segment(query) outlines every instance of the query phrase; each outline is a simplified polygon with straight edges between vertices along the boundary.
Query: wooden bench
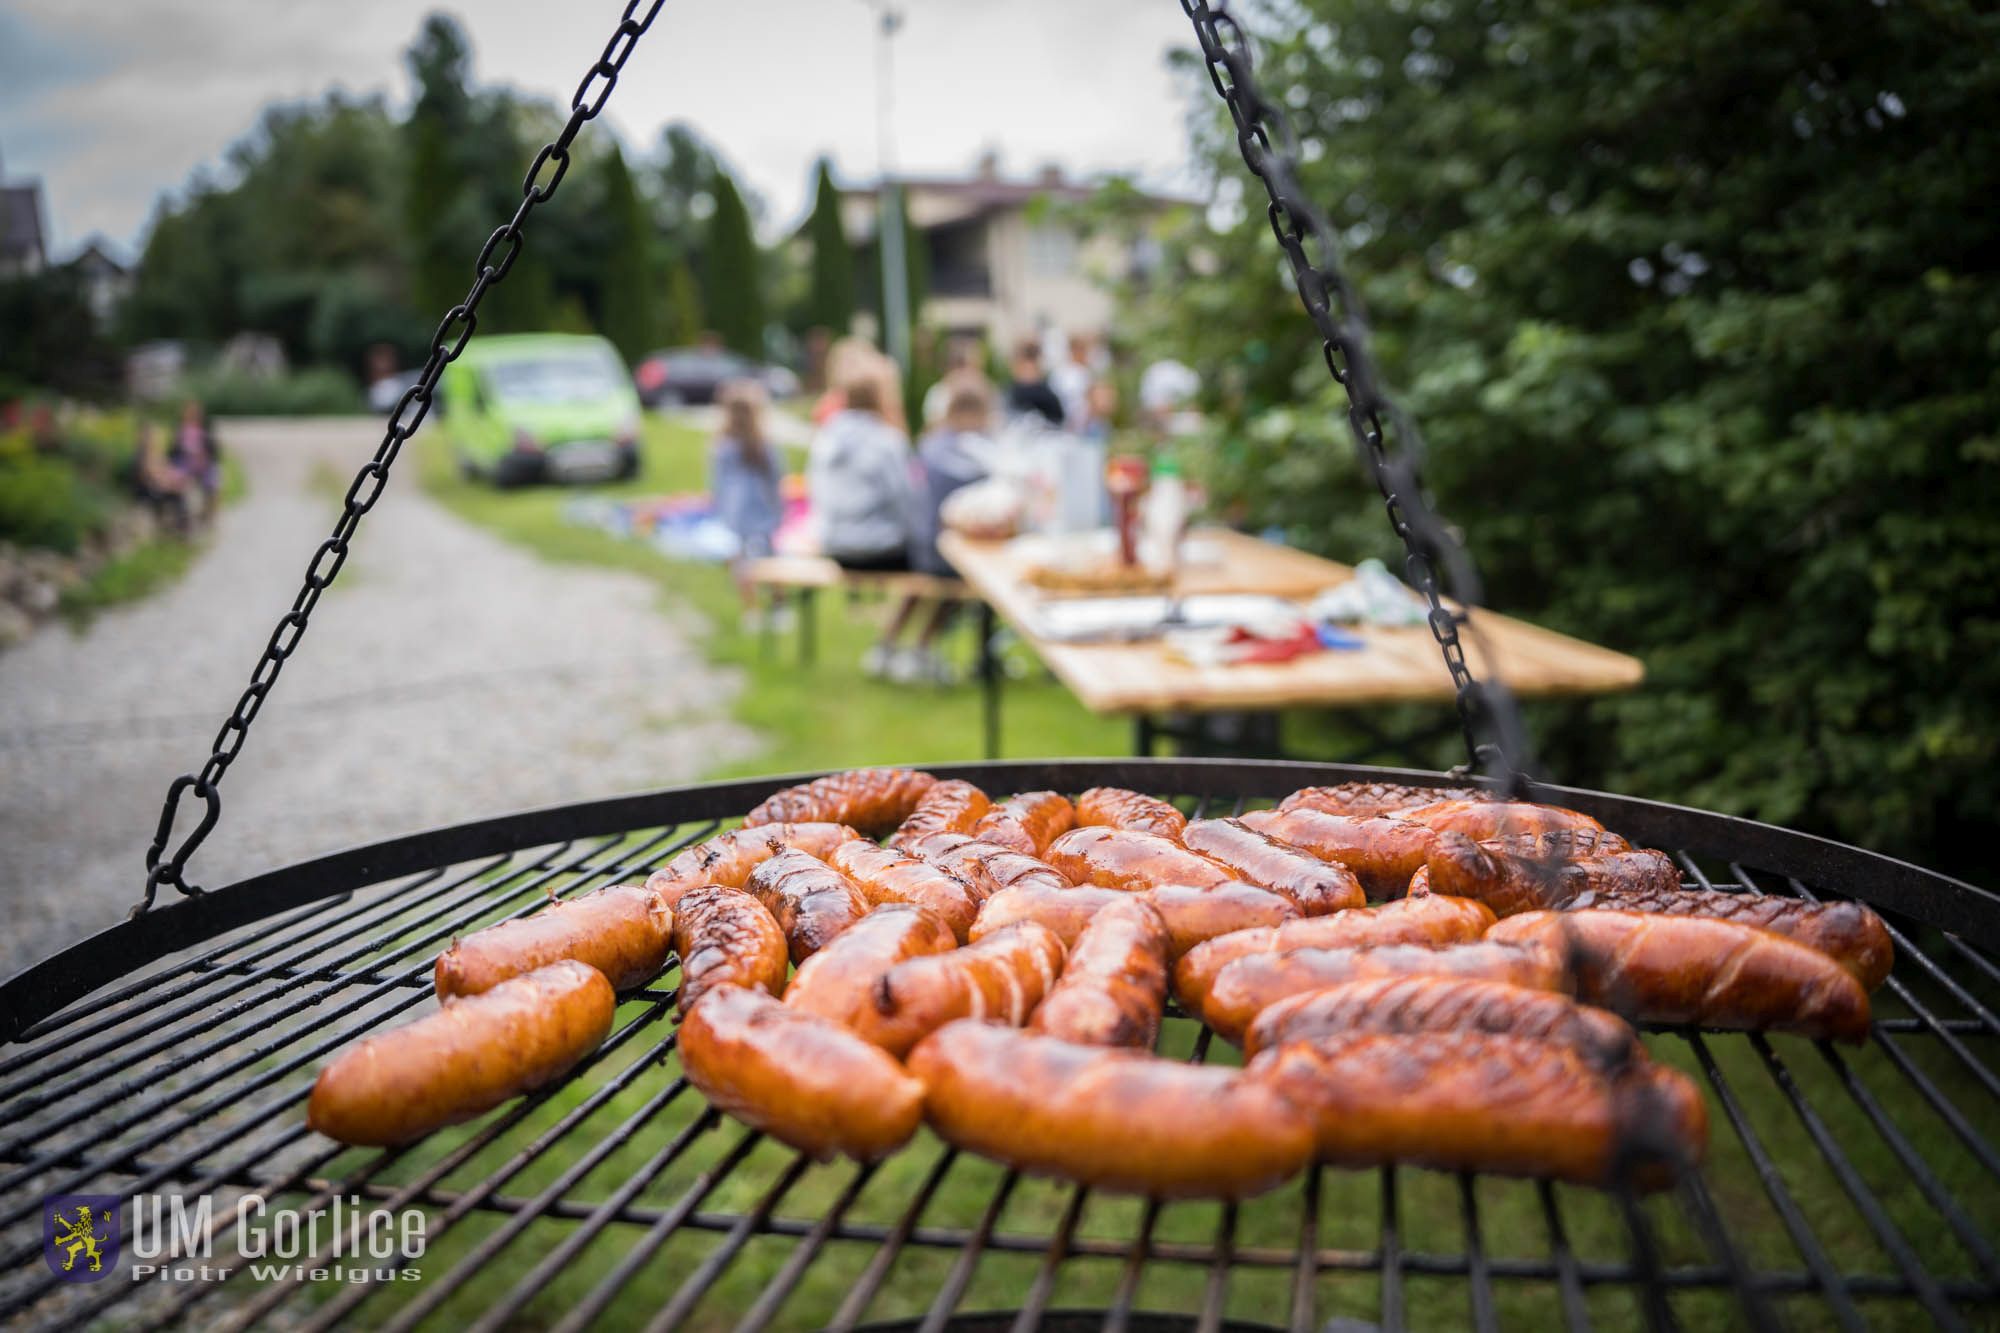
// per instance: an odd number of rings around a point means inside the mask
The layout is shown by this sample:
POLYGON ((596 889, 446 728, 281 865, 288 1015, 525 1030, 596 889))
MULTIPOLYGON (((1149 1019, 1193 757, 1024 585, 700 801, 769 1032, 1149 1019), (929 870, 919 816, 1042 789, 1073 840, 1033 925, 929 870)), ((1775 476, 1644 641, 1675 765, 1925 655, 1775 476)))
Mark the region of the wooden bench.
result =
MULTIPOLYGON (((864 597, 899 598, 910 596, 933 600, 966 599, 971 595, 967 584, 958 578, 911 571, 859 571, 845 569, 828 557, 813 555, 776 555, 748 562, 747 577, 753 586, 772 589, 780 598, 789 597, 794 606, 798 623, 800 665, 810 665, 816 657, 816 600, 820 590, 845 589, 851 601, 864 597)), ((767 620, 763 640, 767 654, 774 634, 767 620)))

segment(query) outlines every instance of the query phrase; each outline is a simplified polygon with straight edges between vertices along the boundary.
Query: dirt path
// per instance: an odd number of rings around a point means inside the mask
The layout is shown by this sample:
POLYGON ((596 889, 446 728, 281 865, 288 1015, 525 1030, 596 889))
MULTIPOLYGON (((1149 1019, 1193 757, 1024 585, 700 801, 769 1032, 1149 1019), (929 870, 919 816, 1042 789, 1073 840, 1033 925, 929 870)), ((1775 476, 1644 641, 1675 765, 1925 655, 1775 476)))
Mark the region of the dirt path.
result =
MULTIPOLYGON (((700 655, 697 623, 661 612, 653 587, 633 575, 547 565, 454 516, 422 494, 408 462, 360 529, 350 558, 224 784, 224 819, 190 869, 207 887, 342 846, 476 817, 689 780, 754 748, 754 737, 726 717, 738 680, 700 655)), ((50 627, 0 662, 0 976, 119 919, 143 888, 142 858, 168 782, 199 764, 337 512, 338 491, 380 439, 377 421, 228 422, 222 439, 247 465, 250 497, 224 514, 212 545, 180 583, 143 603, 104 614, 81 635, 50 627)))

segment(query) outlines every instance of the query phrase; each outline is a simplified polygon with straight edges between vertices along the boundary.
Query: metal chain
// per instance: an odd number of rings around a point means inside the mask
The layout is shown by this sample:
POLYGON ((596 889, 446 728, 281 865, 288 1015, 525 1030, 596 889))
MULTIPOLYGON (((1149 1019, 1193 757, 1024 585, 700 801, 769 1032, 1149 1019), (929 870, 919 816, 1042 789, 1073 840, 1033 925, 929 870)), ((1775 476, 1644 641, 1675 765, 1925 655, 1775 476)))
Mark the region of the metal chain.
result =
POLYGON ((1193 24, 1211 81, 1230 112, 1245 165, 1266 187, 1269 222, 1291 269, 1299 296, 1320 337, 1326 366, 1347 395, 1349 423, 1360 458, 1381 491, 1391 525, 1406 548, 1406 575, 1429 604, 1428 622, 1452 678, 1471 769, 1486 771, 1511 794, 1518 793, 1531 756, 1525 728, 1513 694, 1499 678, 1482 681, 1471 672, 1460 636, 1461 627, 1485 647, 1467 612, 1482 601, 1479 579, 1467 551, 1430 504, 1421 481, 1423 439, 1414 425, 1387 396, 1370 354, 1364 314, 1357 295, 1339 266, 1330 228, 1296 181, 1297 145, 1284 112, 1264 97, 1253 80, 1253 60, 1247 37, 1231 15, 1201 0, 1180 0, 1193 24), (1446 604, 1439 569, 1458 609, 1446 604), (1308 235, 1320 254, 1316 264, 1306 251, 1308 235))
POLYGON ((147 875, 144 897, 129 913, 135 918, 150 909, 163 882, 190 896, 202 891, 185 880, 185 864, 215 826, 221 813, 219 786, 288 659, 296 649, 319 598, 341 570, 360 521, 378 500, 398 453, 427 415, 443 368, 459 356, 475 330, 478 307, 489 290, 502 282, 523 249, 523 226, 532 212, 554 194, 570 165, 570 146, 585 123, 599 116, 639 38, 651 25, 666 0, 628 0, 616 29, 574 92, 570 113, 560 133, 537 152, 523 180, 521 202, 511 218, 488 237, 474 263, 475 276, 464 298, 446 314, 433 336, 428 357, 415 384, 404 393, 391 416, 382 444, 347 489, 338 521, 309 564, 301 590, 271 636, 238 703, 217 734, 209 758, 197 773, 181 775, 170 785, 146 859, 147 875), (166 854, 182 800, 190 792, 205 805, 199 822, 170 856, 166 854))

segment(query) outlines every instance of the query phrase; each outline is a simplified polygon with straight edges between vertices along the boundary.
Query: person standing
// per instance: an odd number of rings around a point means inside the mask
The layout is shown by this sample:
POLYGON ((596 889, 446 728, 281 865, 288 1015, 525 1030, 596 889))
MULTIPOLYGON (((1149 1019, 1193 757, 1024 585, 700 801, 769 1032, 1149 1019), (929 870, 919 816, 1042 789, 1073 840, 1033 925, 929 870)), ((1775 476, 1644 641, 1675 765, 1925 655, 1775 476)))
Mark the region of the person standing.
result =
POLYGON ((1073 333, 1067 338, 1067 357, 1048 374, 1048 384, 1063 406, 1065 426, 1072 432, 1082 433, 1088 417, 1088 400, 1090 392, 1097 381, 1097 373, 1092 363, 1093 341, 1087 334, 1073 333))
POLYGON ((780 469, 765 428, 765 391, 755 381, 744 379, 726 382, 717 393, 722 412, 720 429, 710 449, 711 490, 717 518, 737 537, 738 551, 730 567, 739 593, 744 628, 749 631, 763 627, 756 589, 749 577, 749 562, 772 554, 774 537, 781 522, 780 469))
POLYGON ((1010 417, 1040 417, 1047 426, 1061 427, 1065 414, 1062 402, 1050 386, 1043 371, 1041 350, 1038 340, 1031 336, 1020 339, 1016 344, 1010 364, 1010 382, 1006 395, 1005 404, 1010 417))

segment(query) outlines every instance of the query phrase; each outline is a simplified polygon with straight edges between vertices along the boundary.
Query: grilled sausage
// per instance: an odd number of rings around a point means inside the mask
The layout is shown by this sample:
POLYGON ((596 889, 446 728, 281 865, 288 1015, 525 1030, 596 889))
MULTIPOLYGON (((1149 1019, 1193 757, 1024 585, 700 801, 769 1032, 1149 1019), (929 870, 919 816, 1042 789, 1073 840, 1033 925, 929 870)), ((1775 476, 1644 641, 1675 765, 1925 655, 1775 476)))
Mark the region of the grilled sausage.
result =
POLYGON ((1587 889, 1561 904, 1563 910, 1598 909, 1715 918, 1768 929, 1827 954, 1847 969, 1870 991, 1880 986, 1892 969, 1895 949, 1884 922, 1872 909, 1853 901, 1810 902, 1800 899, 1766 894, 1656 887, 1635 889, 1587 889))
POLYGON ((911 903, 924 908, 943 920, 962 944, 980 908, 981 895, 962 877, 904 852, 861 839, 838 847, 827 859, 830 865, 854 883, 869 902, 877 906, 895 902, 911 903))
POLYGON ((1217 976, 1231 961, 1259 953, 1278 953, 1297 948, 1350 948, 1394 944, 1411 944, 1437 947, 1479 939, 1495 921, 1493 913, 1475 901, 1434 895, 1427 897, 1397 900, 1378 906, 1286 923, 1275 928, 1246 930, 1213 939, 1189 951, 1174 967, 1174 993, 1188 1013, 1202 1012, 1217 976))
POLYGON ((870 903, 853 882, 822 860, 802 852, 785 849, 756 868, 744 888, 763 903, 777 921, 788 942, 792 963, 799 964, 868 912, 870 903))
POLYGON ((891 845, 900 847, 935 833, 969 833, 992 806, 989 797, 972 783, 958 780, 944 780, 932 785, 899 825, 889 840, 891 845))
POLYGON ((646 887, 670 907, 676 907, 682 894, 708 884, 741 889, 757 866, 786 847, 824 858, 842 843, 861 837, 854 828, 842 823, 780 823, 733 830, 682 851, 646 881, 646 887))
POLYGON ((895 1151, 914 1135, 922 1116, 923 1084, 908 1075, 892 1057, 833 1022, 794 1010, 762 993, 724 985, 709 992, 682 1021, 677 1049, 687 1078, 718 1109, 788 1145, 824 1161, 839 1153, 861 1161, 876 1161, 895 1151))
MULTIPOLYGON (((1283 896, 1249 884, 1227 883, 1206 888, 1169 884, 1140 894, 1159 911, 1169 931, 1169 960, 1178 960, 1202 942, 1239 931, 1278 926, 1300 918, 1297 905, 1283 896)), ((1072 895, 1087 892, 1118 892, 1078 889, 1069 891, 1072 895)))
POLYGON ((1069 799, 1052 790, 1016 794, 993 806, 973 828, 974 836, 1029 855, 1040 857, 1050 842, 1076 825, 1076 809, 1069 799))
POLYGON ((1347 817, 1358 818, 1397 813, 1448 800, 1491 800, 1491 796, 1475 788, 1457 787, 1425 787, 1385 783, 1351 782, 1329 786, 1318 786, 1299 789, 1277 803, 1276 809, 1281 812, 1304 808, 1347 817))
POLYGON ((744 827, 756 827, 784 822, 827 821, 850 825, 873 837, 890 832, 908 816, 936 780, 932 774, 901 768, 866 768, 835 773, 775 793, 747 814, 744 827))
POLYGON ((479 994, 445 999, 437 1012, 350 1045, 319 1073, 308 1101, 307 1122, 312 1129, 349 1145, 384 1146, 411 1141, 444 1126, 461 1122, 561 1076, 604 1040, 611 1028, 617 1001, 602 972, 580 961, 564 960, 499 982, 479 994))
POLYGON ((1411 975, 1352 982, 1293 996, 1265 1008, 1246 1031, 1243 1048, 1246 1058, 1294 1041, 1312 1040, 1349 1031, 1390 1033, 1483 1032, 1537 1040, 1571 1049, 1592 1068, 1609 1073, 1646 1058, 1634 1031, 1613 1013, 1578 1003, 1567 995, 1476 978, 1411 975))
POLYGON ((913 958, 891 968, 878 982, 872 1006, 856 1014, 851 1026, 857 1034, 900 1058, 924 1036, 953 1019, 965 1017, 996 1020, 1019 1026, 1048 992, 1062 969, 1065 950, 1060 940, 1045 928, 1027 921, 982 938, 979 942, 945 954, 913 958))
POLYGON ((1169 1198, 1204 1197, 1243 1198, 1263 1192, 1297 1174, 1311 1159, 1314 1136, 1307 1116, 1267 1085, 1235 1069, 1170 1062, 1142 1052, 1088 1046, 978 1022, 954 1022, 933 1033, 913 1052, 908 1067, 924 1084, 926 1118, 945 1141, 1029 1173, 1053 1175, 1105 1190, 1169 1198))
POLYGON ((1327 814, 1315 809, 1299 808, 1284 812, 1266 811, 1244 816, 1243 823, 1258 832, 1304 850, 1324 860, 1341 863, 1356 875, 1369 897, 1379 899, 1403 896, 1414 873, 1422 867, 1436 835, 1427 827, 1391 816, 1355 818, 1327 814))
POLYGON ((1537 833, 1507 835, 1487 840, 1480 845, 1491 850, 1539 861, 1584 861, 1634 850, 1629 841, 1620 835, 1604 828, 1556 828, 1537 833))
POLYGON ((1167 988, 1168 929, 1158 910, 1139 896, 1127 895, 1124 901, 1108 905, 1096 914, 1068 955, 1062 975, 1030 1019, 1031 1030, 1068 1041, 1091 1045, 1131 1047, 1150 1050, 1158 1035, 1167 988))
POLYGON ((1489 800, 1449 800, 1401 812, 1399 817, 1431 828, 1438 833, 1453 832, 1481 841, 1509 836, 1530 835, 1564 829, 1602 830, 1602 824, 1590 816, 1566 808, 1539 803, 1489 800))
POLYGON ((671 948, 674 914, 654 894, 636 885, 616 885, 575 898, 551 903, 529 916, 495 924, 456 941, 435 961, 434 986, 438 996, 480 994, 502 981, 564 959, 577 959, 597 969, 619 991, 641 983, 661 969, 671 948))
POLYGON ((1860 1042, 1867 1037, 1870 1018, 1869 996, 1854 975, 1827 955, 1774 932, 1740 922, 1623 911, 1585 910, 1559 913, 1533 912, 1506 919, 1489 933, 1490 940, 1569 948, 1578 997, 1638 1020, 1754 1030, 1775 1030, 1860 1042))
POLYGON ((1238 879, 1236 873, 1159 835, 1098 825, 1085 825, 1060 836, 1046 852, 1047 863, 1073 882, 1136 892, 1173 883, 1205 888, 1238 879))
POLYGON ((1128 789, 1112 787, 1096 787, 1085 791, 1077 798, 1075 823, 1079 826, 1104 826, 1157 835, 1176 841, 1186 822, 1185 816, 1170 803, 1128 789))
POLYGON ((1480 1032, 1445 1031, 1413 1035, 1355 1031, 1284 1044, 1257 1056, 1246 1071, 1313 1116, 1320 1158, 1349 1167, 1408 1162, 1450 1169, 1553 1178, 1587 1184, 1611 1184, 1629 1163, 1632 1184, 1645 1188, 1669 1184, 1679 1167, 1697 1164, 1707 1148, 1707 1118, 1699 1090, 1679 1072, 1646 1061, 1609 1076, 1565 1046, 1529 1038, 1480 1032))
POLYGON ((928 910, 905 903, 893 903, 875 909, 801 964, 786 990, 784 1002, 794 1009, 845 1024, 858 1012, 873 1005, 876 988, 886 971, 908 958, 949 952, 959 943, 948 926, 928 910))
POLYGON ((776 996, 785 989, 788 959, 786 937, 771 914, 756 898, 741 890, 711 885, 685 895, 676 914, 674 945, 680 961, 679 1011, 684 1015, 706 990, 724 984, 760 989, 776 996))
POLYGON ((1218 972, 1199 1011, 1203 1022, 1228 1041, 1238 1041, 1258 1014, 1281 999, 1353 980, 1412 974, 1480 977, 1539 989, 1568 991, 1571 983, 1561 947, 1544 943, 1483 941, 1435 947, 1413 944, 1393 944, 1344 948, 1299 948, 1280 953, 1257 953, 1231 961, 1218 972))
POLYGON ((1027 920, 1041 925, 1053 932, 1067 948, 1073 946, 1099 910, 1111 903, 1135 896, 1122 891, 1092 887, 1052 889, 1032 884, 1003 890, 984 901, 968 936, 972 942, 1027 920))
POLYGON ((1338 862, 1324 860, 1304 850, 1257 831, 1236 818, 1189 822, 1180 837, 1183 846, 1223 865, 1245 881, 1272 890, 1290 899, 1306 917, 1362 906, 1366 900, 1361 884, 1351 870, 1338 862))
POLYGON ((1044 861, 997 844, 958 834, 935 834, 917 840, 904 849, 964 879, 982 899, 1007 888, 1022 887, 1069 888, 1073 882, 1044 861))
POLYGON ((1607 854, 1589 854, 1573 859, 1508 851, 1508 846, 1562 846, 1566 840, 1530 839, 1525 844, 1509 840, 1475 843, 1465 836, 1450 832, 1438 834, 1427 857, 1427 892, 1475 898, 1485 903, 1501 916, 1560 907, 1587 892, 1635 892, 1649 894, 1680 889, 1680 872, 1672 858, 1656 850, 1630 850, 1607 854))

